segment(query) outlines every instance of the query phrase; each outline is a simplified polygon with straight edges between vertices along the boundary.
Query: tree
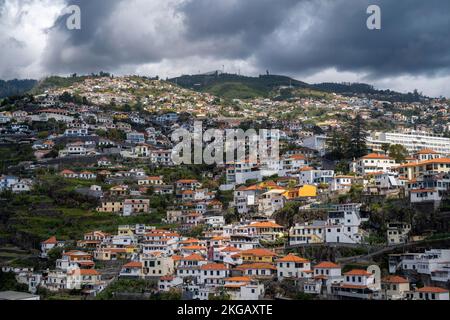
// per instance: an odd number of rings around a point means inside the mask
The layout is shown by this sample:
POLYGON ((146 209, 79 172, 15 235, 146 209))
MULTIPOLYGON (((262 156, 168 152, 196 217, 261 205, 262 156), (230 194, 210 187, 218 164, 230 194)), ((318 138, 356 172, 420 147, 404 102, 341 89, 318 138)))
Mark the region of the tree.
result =
POLYGON ((27 292, 29 287, 25 284, 21 284, 17 282, 15 274, 11 272, 6 273, 0 270, 0 291, 14 291, 27 292))
POLYGON ((388 153, 390 146, 390 144, 388 143, 383 143, 381 146, 381 148, 386 156, 387 152, 388 153))
POLYGON ((327 153, 326 157, 331 160, 340 160, 345 158, 345 152, 347 148, 348 142, 345 135, 342 131, 335 129, 331 132, 330 138, 328 139, 327 146, 327 153))
POLYGON ((348 156, 350 156, 350 159, 359 158, 367 154, 367 147, 366 142, 368 134, 366 131, 366 124, 363 118, 358 114, 354 119, 349 121, 347 125, 348 125, 347 136, 350 142, 348 150, 348 156))
POLYGON ((347 161, 343 160, 340 161, 340 162, 336 164, 335 171, 337 173, 344 174, 344 175, 348 174, 350 170, 349 169, 349 163, 347 161))
POLYGON ((395 159, 396 163, 401 163, 405 161, 406 157, 408 157, 409 154, 407 150, 404 146, 397 144, 393 145, 392 144, 389 148, 389 156, 395 159))

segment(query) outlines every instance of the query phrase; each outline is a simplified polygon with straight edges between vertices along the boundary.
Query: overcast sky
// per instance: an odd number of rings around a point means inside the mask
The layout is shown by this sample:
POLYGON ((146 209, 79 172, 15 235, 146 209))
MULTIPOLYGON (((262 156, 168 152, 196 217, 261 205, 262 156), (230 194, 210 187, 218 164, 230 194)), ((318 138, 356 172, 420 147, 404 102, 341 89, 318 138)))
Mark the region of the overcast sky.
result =
POLYGON ((225 66, 225 71, 250 75, 263 74, 267 69, 273 74, 285 74, 307 82, 331 82, 354 81, 371 83, 380 88, 388 88, 401 91, 411 91, 416 88, 431 96, 450 95, 450 1, 445 0, 172 0, 0 0, 0 79, 39 78, 52 74, 90 73, 102 70, 118 74, 136 74, 165 77, 217 70, 225 66), (68 30, 66 25, 67 16, 62 15, 63 9, 72 3, 81 7, 81 30, 68 30), (366 26, 367 8, 371 4, 379 5, 382 13, 381 30, 368 30, 366 26))

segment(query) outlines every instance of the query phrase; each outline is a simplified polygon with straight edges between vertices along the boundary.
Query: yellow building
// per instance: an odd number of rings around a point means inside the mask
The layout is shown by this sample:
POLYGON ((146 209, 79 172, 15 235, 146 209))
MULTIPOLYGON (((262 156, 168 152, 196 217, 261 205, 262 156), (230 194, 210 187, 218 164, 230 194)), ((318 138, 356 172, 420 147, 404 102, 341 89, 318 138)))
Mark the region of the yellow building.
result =
POLYGON ((259 248, 257 249, 251 249, 240 252, 240 255, 244 263, 247 262, 265 262, 272 263, 277 255, 276 253, 270 250, 259 248))
POLYGON ((283 195, 288 200, 300 198, 316 197, 317 195, 317 187, 313 185, 304 185, 304 186, 287 190, 283 195))
POLYGON ((305 197, 303 198, 310 197, 316 197, 317 195, 317 187, 313 185, 305 185, 301 187, 300 186, 298 195, 300 198, 305 197))
POLYGON ((100 212, 105 212, 109 213, 120 212, 123 210, 123 202, 119 201, 106 201, 102 202, 100 207, 97 208, 97 211, 100 212))
POLYGON ((118 227, 118 235, 121 236, 130 236, 134 235, 134 232, 132 227, 128 225, 122 225, 118 227))

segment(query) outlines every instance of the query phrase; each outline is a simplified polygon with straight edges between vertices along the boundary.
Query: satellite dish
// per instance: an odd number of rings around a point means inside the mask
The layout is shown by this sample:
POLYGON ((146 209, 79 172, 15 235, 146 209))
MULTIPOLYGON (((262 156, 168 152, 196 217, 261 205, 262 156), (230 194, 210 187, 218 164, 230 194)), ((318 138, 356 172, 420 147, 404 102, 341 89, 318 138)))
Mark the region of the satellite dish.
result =
POLYGON ((381 289, 381 271, 378 265, 372 265, 367 268, 367 272, 371 273, 375 275, 375 287, 379 289, 381 289))

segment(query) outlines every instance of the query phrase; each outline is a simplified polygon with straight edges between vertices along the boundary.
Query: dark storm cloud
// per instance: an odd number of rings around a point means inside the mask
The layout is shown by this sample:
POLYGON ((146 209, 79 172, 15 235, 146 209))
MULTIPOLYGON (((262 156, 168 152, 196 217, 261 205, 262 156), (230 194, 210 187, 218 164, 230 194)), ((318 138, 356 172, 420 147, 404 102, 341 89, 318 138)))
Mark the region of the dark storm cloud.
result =
POLYGON ((278 28, 282 21, 289 15, 291 10, 299 3, 306 0, 247 0, 243 1, 239 0, 227 0, 223 1, 211 0, 189 0, 179 6, 178 10, 183 13, 185 25, 184 35, 191 40, 211 40, 215 42, 223 40, 234 39, 234 47, 230 50, 226 50, 227 58, 245 58, 253 54, 255 47, 259 46, 266 36, 278 28))
POLYGON ((204 57, 210 59, 242 60, 258 69, 269 69, 273 72, 309 75, 329 68, 364 74, 373 78, 404 75, 449 75, 450 57, 450 18, 450 1, 432 0, 204 0, 133 1, 117 0, 75 0, 68 3, 80 5, 82 12, 82 31, 70 31, 64 28, 65 18, 60 18, 50 32, 47 49, 44 53, 44 63, 47 69, 53 72, 90 72, 102 69, 110 71, 129 65, 134 66, 174 59, 189 59, 193 57, 204 57), (382 12, 382 29, 373 31, 366 29, 366 9, 371 3, 380 5, 382 12))
POLYGON ((47 69, 53 72, 95 72, 103 68, 110 68, 120 63, 116 57, 117 49, 120 45, 120 38, 114 43, 108 42, 109 36, 108 29, 105 23, 117 7, 124 0, 67 0, 67 6, 74 5, 78 5, 81 10, 81 30, 68 30, 66 26, 66 22, 69 15, 61 15, 49 31, 50 35, 46 50, 44 54, 44 63, 47 69), (64 54, 65 50, 71 50, 69 55, 64 54))
POLYGON ((334 1, 325 1, 326 5, 321 6, 319 11, 315 12, 314 20, 307 30, 296 37, 290 37, 288 29, 294 29, 296 24, 287 24, 285 28, 287 32, 280 38, 271 38, 257 53, 257 59, 260 64, 270 66, 282 72, 293 71, 300 73, 314 72, 327 68, 335 68, 340 71, 363 72, 374 78, 406 74, 413 75, 431 75, 448 73, 450 64, 450 20, 448 16, 450 9, 450 2, 437 0, 423 1, 419 0, 397 1, 338 0, 334 1), (382 17, 382 30, 368 30, 366 26, 366 10, 369 4, 377 4, 381 7, 382 17))

